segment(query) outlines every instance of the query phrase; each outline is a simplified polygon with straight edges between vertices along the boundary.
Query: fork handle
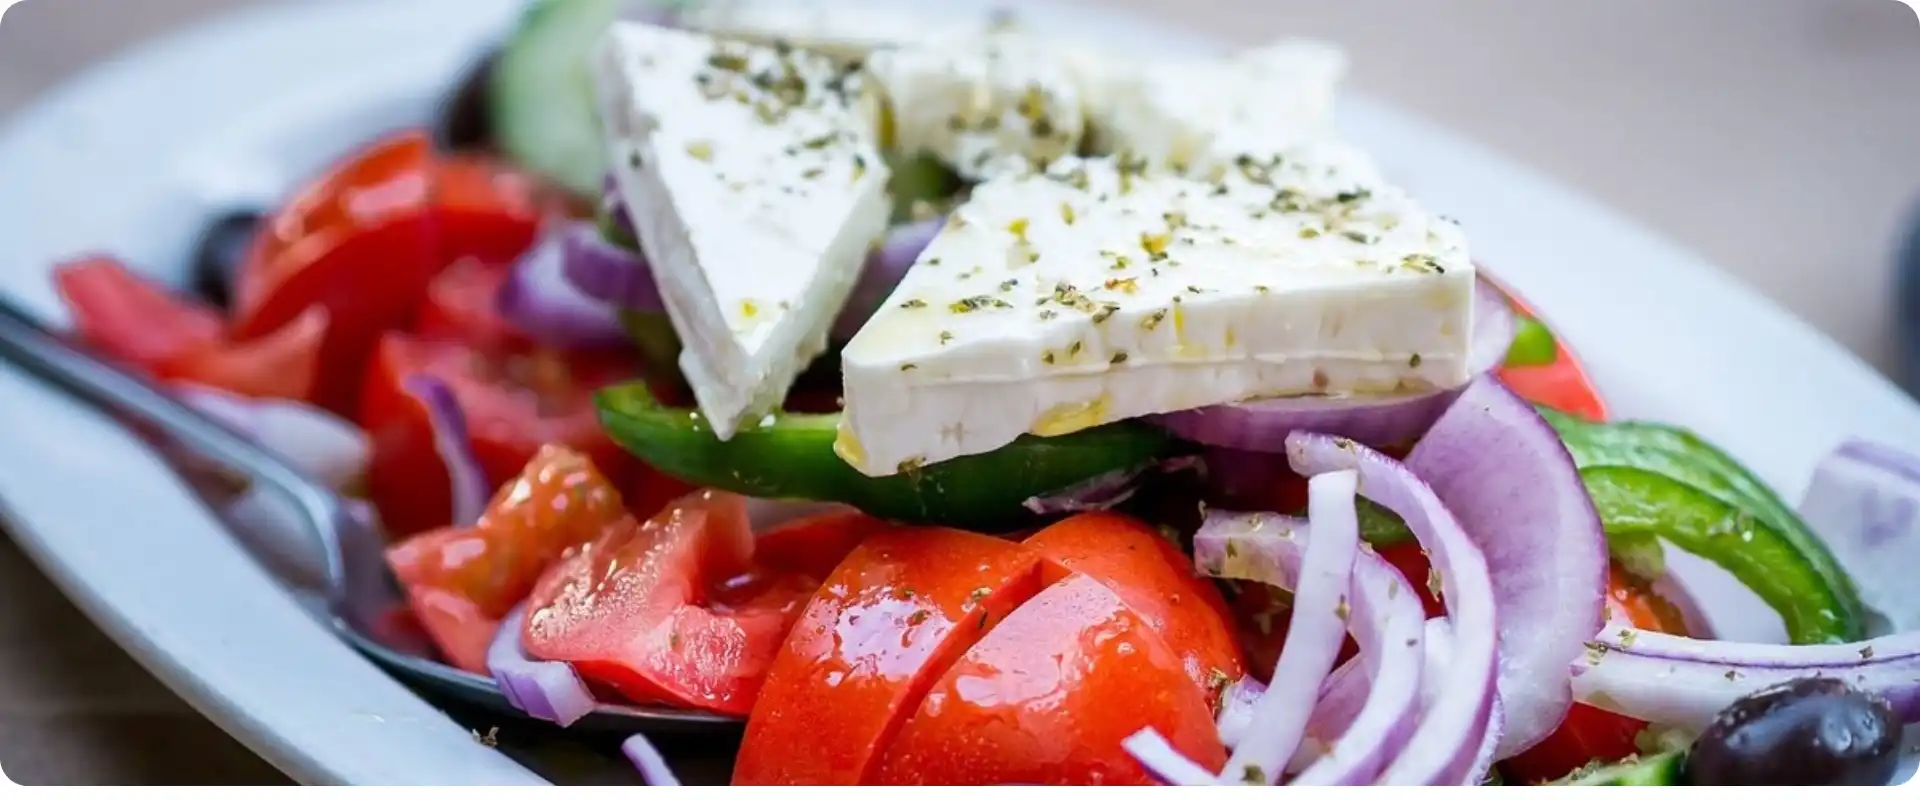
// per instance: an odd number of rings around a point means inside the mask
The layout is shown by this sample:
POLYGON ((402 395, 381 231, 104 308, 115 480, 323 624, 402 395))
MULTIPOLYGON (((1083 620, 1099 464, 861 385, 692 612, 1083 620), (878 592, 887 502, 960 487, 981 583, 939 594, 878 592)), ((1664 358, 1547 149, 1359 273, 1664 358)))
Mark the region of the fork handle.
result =
POLYGON ((321 546, 330 603, 342 602, 348 587, 336 527, 346 508, 334 492, 306 476, 300 469, 215 418, 177 400, 147 380, 121 370, 72 345, 48 329, 12 300, 0 295, 0 356, 91 406, 149 426, 217 464, 274 488, 298 505, 321 546))

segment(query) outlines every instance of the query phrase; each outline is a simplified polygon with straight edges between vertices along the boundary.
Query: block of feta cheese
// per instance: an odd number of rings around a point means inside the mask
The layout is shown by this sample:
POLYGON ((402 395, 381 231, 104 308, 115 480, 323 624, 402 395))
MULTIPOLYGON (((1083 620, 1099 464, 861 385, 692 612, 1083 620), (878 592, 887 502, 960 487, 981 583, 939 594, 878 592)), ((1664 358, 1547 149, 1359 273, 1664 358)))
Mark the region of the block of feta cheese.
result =
POLYGON ((1018 31, 1004 30, 981 34, 946 37, 935 42, 874 52, 865 67, 886 99, 892 139, 890 145, 905 154, 926 152, 939 158, 965 179, 982 180, 996 175, 1029 173, 1078 150, 1085 130, 1084 102, 1071 55, 1043 40, 1018 31))
POLYGON ((1100 151, 1145 157, 1153 165, 1205 176, 1245 152, 1270 153, 1330 134, 1334 99, 1347 62, 1342 51, 1332 45, 1308 40, 1287 40, 1222 59, 1161 62, 1138 67, 1111 66, 1102 83, 1107 87, 1093 109, 1100 151))
MULTIPOLYGON (((878 3, 871 0, 706 0, 687 4, 677 12, 678 24, 719 37, 770 45, 781 42, 818 52, 846 64, 859 62, 877 50, 933 40, 943 28, 967 22, 936 21, 900 3, 878 3)), ((988 27, 985 15, 969 26, 982 32, 988 27)))
POLYGON ((1461 230, 1384 182, 1369 159, 1344 144, 1318 142, 1266 158, 1242 157, 1214 180, 1177 176, 1113 158, 1063 159, 1043 174, 1003 177, 977 187, 881 309, 843 351, 845 410, 837 448, 843 459, 868 475, 885 475, 1001 447, 1026 434, 1051 437, 1125 419, 1265 397, 1397 393, 1464 384, 1476 273, 1461 230))
POLYGON ((847 297, 872 244, 883 235, 888 222, 887 169, 877 150, 870 107, 857 79, 823 56, 804 51, 715 40, 707 35, 623 21, 612 26, 596 53, 596 77, 615 177, 683 348, 680 364, 702 410, 720 439, 779 405, 797 374, 825 348, 828 329, 847 297))

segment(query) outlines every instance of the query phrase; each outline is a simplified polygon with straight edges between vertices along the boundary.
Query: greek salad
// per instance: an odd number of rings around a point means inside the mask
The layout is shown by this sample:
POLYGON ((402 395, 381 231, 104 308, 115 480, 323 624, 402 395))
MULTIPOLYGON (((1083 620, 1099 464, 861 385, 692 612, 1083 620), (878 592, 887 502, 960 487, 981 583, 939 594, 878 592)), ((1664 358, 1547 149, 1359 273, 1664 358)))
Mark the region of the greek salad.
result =
MULTIPOLYGON (((449 665, 493 678, 514 705, 560 730, 602 703, 670 707, 736 718, 745 727, 731 774, 736 784, 1887 784, 1905 753, 1902 726, 1920 721, 1920 597, 1903 571, 1919 551, 1920 460, 1862 440, 1839 445, 1796 508, 1717 446, 1671 424, 1614 418, 1565 341, 1475 260, 1463 226, 1398 187, 1332 124, 1346 57, 1333 45, 1294 39, 1214 58, 1150 59, 1024 29, 1015 15, 933 23, 898 6, 729 0, 635 9, 617 0, 537 0, 433 127, 366 141, 276 209, 209 228, 199 297, 172 293, 107 254, 76 257, 53 272, 79 341, 220 415, 357 500, 379 521, 408 604, 394 622, 419 627, 449 665), (1722 642, 1665 555, 1675 549, 1704 558, 1740 581, 1781 618, 1786 642, 1722 642)), ((282 525, 243 481, 196 475, 235 525, 282 525)), ((648 783, 676 780, 649 740, 625 746, 648 783)))

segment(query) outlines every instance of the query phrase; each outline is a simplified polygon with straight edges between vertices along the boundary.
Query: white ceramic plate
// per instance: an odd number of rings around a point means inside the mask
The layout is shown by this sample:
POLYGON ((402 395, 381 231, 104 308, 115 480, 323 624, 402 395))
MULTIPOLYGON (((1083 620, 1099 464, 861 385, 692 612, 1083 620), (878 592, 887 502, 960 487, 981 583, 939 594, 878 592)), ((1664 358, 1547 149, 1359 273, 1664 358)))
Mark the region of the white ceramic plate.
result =
MULTIPOLYGON (((264 7, 159 42, 85 75, 17 118, 0 138, 0 288, 56 320, 62 317, 45 274, 54 259, 85 250, 108 250, 179 283, 191 241, 210 213, 269 204, 310 172, 375 132, 424 120, 435 96, 479 47, 503 30, 520 0, 345 0, 264 7)), ((0 505, 13 535, 91 617, 161 679, 230 732, 302 782, 374 784, 524 783, 539 780, 340 645, 234 545, 173 475, 132 436, 7 367, 0 366, 0 505)), ((1708 265, 1544 177, 1416 119, 1360 97, 1344 102, 1342 126, 1430 204, 1465 221, 1481 260, 1539 306, 1582 353, 1621 414, 1683 422, 1724 445, 1790 496, 1796 496, 1818 458, 1846 436, 1859 434, 1920 453, 1920 409, 1848 352, 1708 265)), ((1143 52, 1193 51, 1210 43, 1129 18, 1064 7, 1031 9, 1032 23, 1143 52)), ((1766 637, 1766 625, 1737 614, 1722 624, 1766 637)), ((987 5, 949 0, 952 12, 987 5)))

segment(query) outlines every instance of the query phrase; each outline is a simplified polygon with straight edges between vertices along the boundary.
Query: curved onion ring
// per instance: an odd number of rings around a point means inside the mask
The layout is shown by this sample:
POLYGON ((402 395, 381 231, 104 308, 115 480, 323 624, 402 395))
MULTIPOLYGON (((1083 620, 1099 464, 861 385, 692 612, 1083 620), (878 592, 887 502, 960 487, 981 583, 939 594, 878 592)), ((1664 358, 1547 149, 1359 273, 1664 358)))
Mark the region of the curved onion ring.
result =
POLYGON ((550 346, 565 348, 610 348, 626 345, 627 336, 612 305, 579 289, 566 273, 567 265, 583 257, 578 250, 599 238, 589 223, 573 223, 557 232, 547 234, 513 264, 494 301, 501 317, 531 339, 550 346))
MULTIPOLYGON (((1400 572, 1375 553, 1365 549, 1357 555, 1349 589, 1352 607, 1347 621, 1362 652, 1319 685, 1319 699, 1313 708, 1307 732, 1332 744, 1324 755, 1299 763, 1295 785, 1357 785, 1372 781, 1412 733, 1421 674, 1425 618, 1414 590, 1400 572)), ((1308 533, 1306 521, 1285 517, 1214 512, 1195 539, 1196 563, 1203 573, 1225 578, 1260 581, 1284 588, 1295 587, 1308 533)), ((1254 687, 1243 687, 1241 694, 1254 694, 1254 687)), ((1247 725, 1262 724, 1249 718, 1247 725)))
POLYGON ((1839 679, 1860 691, 1884 697, 1904 724, 1920 723, 1920 632, 1899 633, 1862 642, 1828 645, 1787 645, 1698 640, 1610 624, 1586 649, 1586 654, 1574 663, 1573 692, 1581 702, 1635 718, 1696 731, 1704 728, 1720 711, 1742 696, 1810 674, 1839 679))
POLYGON ((1255 719, 1239 747, 1231 755, 1222 774, 1223 782, 1244 775, 1249 783, 1271 785, 1281 778, 1281 769, 1302 740, 1319 686, 1333 669, 1352 613, 1349 600, 1354 562, 1358 552, 1357 475, 1352 472, 1329 472, 1313 477, 1309 483, 1310 539, 1301 549, 1293 583, 1294 601, 1283 649, 1273 671, 1273 684, 1255 708, 1255 719))
POLYGON ((1429 555, 1454 629, 1455 648, 1441 679, 1447 689, 1424 716, 1402 751, 1381 775, 1379 783, 1391 785, 1433 785, 1448 781, 1455 766, 1472 758, 1491 723, 1498 652, 1496 604, 1486 561, 1459 523, 1428 486, 1402 464, 1348 439, 1296 431, 1286 440, 1289 458, 1296 471, 1306 475, 1349 469, 1360 472, 1360 493, 1401 516, 1429 555))
POLYGON ((428 416, 436 451, 447 471, 451 492, 451 520, 455 526, 473 525, 484 511, 492 491, 471 447, 465 415, 450 387, 438 379, 426 376, 416 376, 407 379, 403 385, 405 391, 423 405, 428 416))
POLYGON ((1475 380, 1413 450, 1404 463, 1452 513, 1493 574, 1499 638, 1498 691, 1506 717, 1498 755, 1502 758, 1526 750, 1557 728, 1571 705, 1570 687, 1563 666, 1579 656, 1602 622, 1609 558, 1602 525, 1572 459, 1553 430, 1532 406, 1491 377, 1475 380))
POLYGON ((526 612, 525 606, 519 606, 507 615, 500 625, 486 653, 486 667, 509 703, 529 716, 567 727, 592 712, 598 702, 574 668, 565 662, 535 660, 525 651, 520 637, 526 612))

